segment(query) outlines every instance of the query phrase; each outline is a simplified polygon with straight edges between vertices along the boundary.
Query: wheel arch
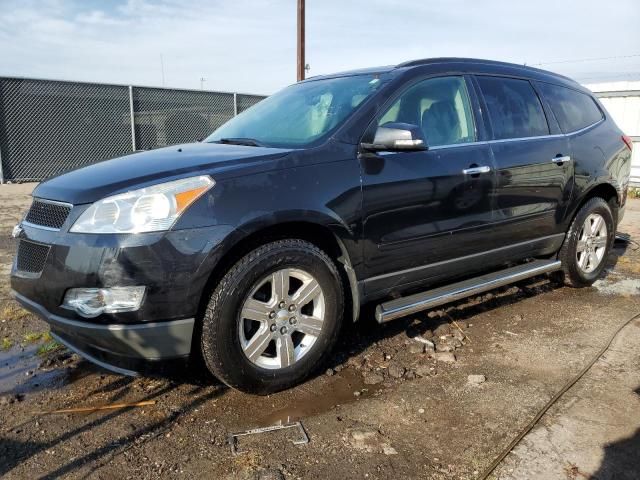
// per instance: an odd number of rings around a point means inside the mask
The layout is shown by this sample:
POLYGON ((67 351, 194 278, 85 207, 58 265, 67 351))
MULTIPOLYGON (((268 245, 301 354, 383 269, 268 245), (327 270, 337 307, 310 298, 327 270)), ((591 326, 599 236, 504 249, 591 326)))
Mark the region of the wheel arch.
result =
POLYGON ((350 235, 348 230, 342 225, 336 224, 334 219, 332 223, 309 220, 293 220, 291 215, 276 220, 272 217, 268 219, 258 219, 237 229, 233 239, 224 251, 210 273, 208 280, 202 294, 199 311, 203 312, 208 301, 208 297, 220 280, 233 265, 249 252, 260 246, 270 242, 287 238, 294 238, 308 241, 324 251, 336 262, 346 291, 345 300, 345 312, 351 312, 353 322, 358 319, 360 311, 360 297, 356 275, 352 262, 352 256, 346 244, 350 235))
POLYGON ((572 214, 571 218, 573 219, 579 210, 591 199, 595 197, 603 198, 609 205, 613 213, 615 225, 617 226, 618 218, 618 211, 620 207, 620 192, 613 184, 606 182, 601 182, 590 187, 583 195, 581 200, 577 205, 572 214))

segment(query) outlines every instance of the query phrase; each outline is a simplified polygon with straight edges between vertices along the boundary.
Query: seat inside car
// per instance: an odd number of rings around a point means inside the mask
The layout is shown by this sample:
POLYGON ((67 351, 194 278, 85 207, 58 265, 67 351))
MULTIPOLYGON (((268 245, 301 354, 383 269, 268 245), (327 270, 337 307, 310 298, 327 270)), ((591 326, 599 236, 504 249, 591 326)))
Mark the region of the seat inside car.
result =
POLYGON ((444 145, 457 143, 461 137, 461 131, 458 117, 453 99, 448 98, 434 103, 422 113, 422 117, 421 126, 428 144, 435 145, 444 145))
POLYGON ((424 85, 419 85, 411 90, 401 100, 395 121, 408 123, 417 125, 421 127, 427 141, 428 145, 435 146, 459 143, 463 136, 459 113, 456 107, 456 99, 459 94, 458 90, 449 84, 436 80, 424 85))

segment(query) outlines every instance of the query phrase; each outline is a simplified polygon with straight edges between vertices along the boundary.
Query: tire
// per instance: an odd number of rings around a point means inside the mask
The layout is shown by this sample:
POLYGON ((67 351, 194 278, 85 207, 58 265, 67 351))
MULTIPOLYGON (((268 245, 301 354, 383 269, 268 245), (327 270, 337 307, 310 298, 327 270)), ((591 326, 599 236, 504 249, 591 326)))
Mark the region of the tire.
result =
POLYGON ((615 226, 612 212, 608 203, 600 197, 594 197, 587 201, 578 212, 572 222, 558 256, 562 263, 562 271, 565 284, 572 287, 579 288, 592 285, 600 275, 605 267, 607 258, 615 236, 615 226), (592 230, 600 224, 596 224, 598 218, 602 220, 606 233, 600 228, 595 236, 585 241, 585 225, 588 220, 592 230), (587 250, 585 251, 585 242, 587 250))
POLYGON ((322 365, 334 346, 341 328, 344 311, 344 296, 343 287, 337 267, 328 255, 311 243, 295 239, 286 239, 266 244, 250 252, 234 265, 221 280, 211 297, 202 319, 201 350, 205 364, 211 373, 230 387, 249 393, 263 395, 289 388, 301 382, 322 365))

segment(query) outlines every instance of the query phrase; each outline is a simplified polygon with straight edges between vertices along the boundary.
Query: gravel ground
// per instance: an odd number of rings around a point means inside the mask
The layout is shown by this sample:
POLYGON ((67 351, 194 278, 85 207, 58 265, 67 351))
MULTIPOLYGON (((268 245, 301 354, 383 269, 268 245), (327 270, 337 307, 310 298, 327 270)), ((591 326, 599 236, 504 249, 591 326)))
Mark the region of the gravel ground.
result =
MULTIPOLYGON (((5 207, 0 215, 0 299, 0 410, 0 478, 155 478, 162 477, 252 479, 309 478, 400 478, 475 479, 563 385, 583 368, 624 320, 640 311, 640 253, 633 244, 618 244, 610 259, 605 277, 592 288, 578 290, 562 287, 542 277, 379 327, 367 308, 361 322, 347 329, 329 368, 297 388, 266 397, 255 397, 229 390, 195 368, 155 377, 131 378, 110 374, 53 345, 46 334, 46 325, 9 300, 7 275, 14 249, 9 232, 28 204, 30 186, 0 185, 0 199, 5 207), (301 419, 311 441, 305 445, 293 445, 297 431, 285 430, 239 438, 237 455, 232 455, 228 440, 229 433, 301 419), (151 400, 156 404, 126 409, 85 413, 46 414, 55 409, 95 406, 151 400)), ((554 407, 495 472, 495 478, 587 478, 597 472, 598 478, 640 478, 639 342, 638 321, 623 330, 602 360, 554 407)), ((621 229, 640 241, 640 200, 631 200, 621 229)))

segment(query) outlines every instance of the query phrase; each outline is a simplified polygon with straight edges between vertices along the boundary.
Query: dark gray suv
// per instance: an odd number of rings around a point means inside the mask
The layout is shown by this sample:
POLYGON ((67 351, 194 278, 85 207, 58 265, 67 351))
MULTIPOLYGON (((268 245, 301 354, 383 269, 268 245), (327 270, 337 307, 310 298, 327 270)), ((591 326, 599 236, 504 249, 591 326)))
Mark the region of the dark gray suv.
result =
POLYGON ((301 382, 329 356, 344 321, 357 321, 362 303, 375 301, 377 321, 384 322, 535 275, 558 271, 572 287, 589 286, 601 273, 625 206, 632 146, 595 97, 576 82, 553 73, 517 65, 470 59, 432 59, 313 78, 284 89, 229 121, 203 142, 164 148, 103 162, 50 179, 36 187, 32 206, 15 232, 19 244, 11 278, 16 299, 50 323, 53 336, 90 360, 122 373, 133 374, 147 362, 201 355, 212 373, 232 387, 264 395, 301 382))

